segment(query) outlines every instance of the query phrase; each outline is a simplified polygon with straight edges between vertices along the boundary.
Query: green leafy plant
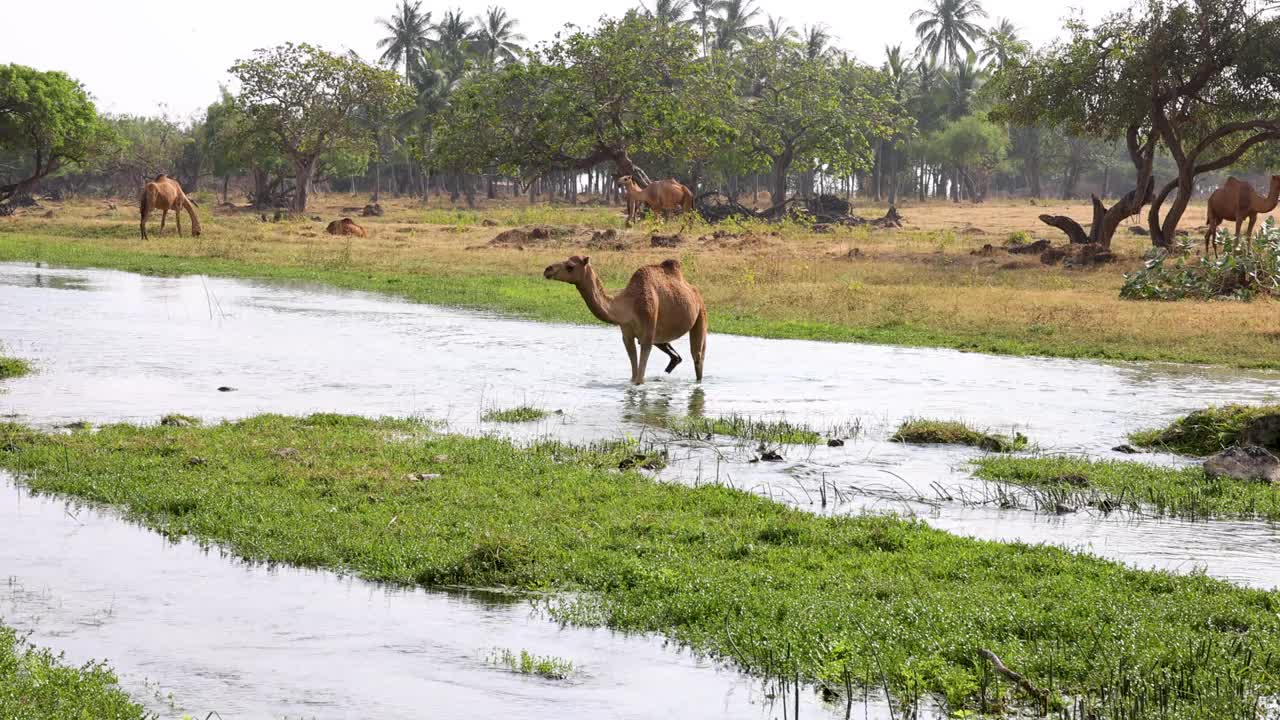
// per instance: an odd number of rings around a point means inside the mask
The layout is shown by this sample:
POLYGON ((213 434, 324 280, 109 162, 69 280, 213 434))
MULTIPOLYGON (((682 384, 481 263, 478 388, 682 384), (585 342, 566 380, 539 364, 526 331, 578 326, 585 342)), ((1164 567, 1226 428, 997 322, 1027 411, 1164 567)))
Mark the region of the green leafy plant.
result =
POLYGON ((1151 300, 1212 299, 1223 298, 1249 301, 1259 296, 1280 297, 1280 232, 1273 218, 1268 218, 1262 229, 1256 236, 1237 239, 1225 230, 1220 231, 1218 239, 1223 251, 1217 258, 1191 257, 1189 244, 1184 243, 1177 254, 1159 253, 1140 270, 1125 276, 1121 297, 1127 299, 1151 300))

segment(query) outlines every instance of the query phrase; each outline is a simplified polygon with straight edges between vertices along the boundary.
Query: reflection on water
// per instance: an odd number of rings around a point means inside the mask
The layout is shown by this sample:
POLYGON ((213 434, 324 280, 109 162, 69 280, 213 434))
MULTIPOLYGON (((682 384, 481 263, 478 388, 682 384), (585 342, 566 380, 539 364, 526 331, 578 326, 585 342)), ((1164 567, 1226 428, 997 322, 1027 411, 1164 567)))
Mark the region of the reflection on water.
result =
MULTIPOLYGON (((723 482, 819 512, 877 511, 918 514, 939 528, 983 538, 1056 543, 1147 567, 1200 571, 1263 588, 1280 586, 1280 538, 1269 524, 1156 522, 1074 515, 1058 518, 949 501, 945 498, 989 491, 965 472, 971 450, 904 446, 886 442, 898 423, 909 417, 954 418, 1003 432, 1022 431, 1045 450, 1127 460, 1109 450, 1129 434, 1209 404, 1275 401, 1280 394, 1279 374, 1152 364, 1116 364, 1050 359, 996 357, 950 351, 730 337, 712 334, 708 348, 706 383, 695 385, 687 362, 668 377, 656 361, 643 388, 629 386, 627 358, 614 328, 539 324, 408 303, 369 294, 208 278, 157 278, 94 270, 70 271, 0 264, 0 335, 10 352, 36 360, 41 372, 9 383, 0 398, 0 414, 48 427, 78 420, 154 422, 165 413, 180 412, 214 419, 276 413, 342 412, 369 415, 426 415, 462 432, 500 432, 522 439, 589 440, 648 434, 661 418, 683 415, 779 417, 820 428, 856 421, 863 431, 844 447, 787 448, 782 463, 750 463, 755 448, 727 439, 679 445, 664 478, 689 482, 723 482), (494 426, 479 420, 485 410, 521 404, 564 410, 564 415, 524 426, 494 426), (61 283, 87 292, 57 292, 61 283)), ((1173 457, 1141 456, 1147 462, 1180 462, 1173 457)), ((0 526, 0 542, 13 533, 0 526)))

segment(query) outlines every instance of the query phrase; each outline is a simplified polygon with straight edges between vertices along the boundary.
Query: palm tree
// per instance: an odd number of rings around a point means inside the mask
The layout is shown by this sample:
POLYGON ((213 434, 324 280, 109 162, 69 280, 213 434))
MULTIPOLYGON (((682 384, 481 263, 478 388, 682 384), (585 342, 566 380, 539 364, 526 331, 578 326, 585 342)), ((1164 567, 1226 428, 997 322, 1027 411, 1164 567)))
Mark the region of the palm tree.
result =
POLYGON ((720 9, 723 0, 690 0, 693 10, 690 23, 699 29, 704 57, 709 53, 709 44, 710 32, 716 21, 715 12, 720 9))
POLYGON ((833 38, 828 27, 824 24, 820 23, 813 26, 806 26, 803 35, 803 40, 806 50, 806 55, 809 60, 814 60, 828 53, 830 43, 833 38))
POLYGON ((752 21, 760 14, 760 10, 753 7, 753 0, 722 0, 718 7, 724 14, 715 19, 715 49, 728 54, 758 34, 760 28, 752 21))
POLYGON ((450 81, 456 81, 466 72, 469 56, 474 48, 472 31, 473 21, 465 18, 461 9, 446 11, 440 22, 433 26, 435 37, 429 43, 429 50, 438 57, 450 81))
POLYGON ((422 13, 420 9, 421 0, 410 3, 406 0, 401 0, 398 10, 398 14, 389 19, 379 18, 376 22, 390 34, 377 42, 377 47, 385 50, 379 60, 395 68, 403 63, 406 81, 409 81, 412 65, 426 47, 431 26, 431 12, 422 13))
POLYGON ((983 48, 979 56, 984 65, 999 68, 1005 67, 1011 59, 1015 57, 1025 49, 1025 45, 1018 36, 1018 29, 1009 18, 1001 18, 996 25, 985 34, 983 48))
POLYGON ((519 43, 526 38, 515 30, 519 21, 510 16, 505 9, 493 6, 488 8, 485 15, 476 17, 473 22, 479 29, 474 32, 472 43, 473 49, 487 67, 494 67, 501 63, 515 59, 523 49, 519 43))
POLYGON ((984 30, 975 20, 988 17, 979 0, 931 0, 932 7, 917 10, 911 16, 912 22, 917 22, 916 35, 921 40, 923 49, 935 59, 942 53, 948 65, 954 65, 962 61, 964 56, 974 52, 973 42, 984 36, 984 30))
POLYGON ((798 39, 798 35, 794 27, 786 23, 785 18, 767 15, 766 22, 761 33, 764 38, 772 43, 794 40, 798 39))
POLYGON ((898 102, 903 102, 908 98, 914 80, 913 76, 914 72, 911 60, 903 53, 901 44, 894 46, 885 46, 886 57, 884 69, 889 78, 893 96, 898 102))
POLYGON ((654 8, 650 10, 642 1, 641 6, 649 16, 655 20, 660 26, 675 25, 684 22, 685 15, 688 11, 690 0, 655 0, 654 8))
POLYGON ((943 77, 943 87, 946 98, 947 113, 951 119, 957 119, 969 114, 973 99, 984 78, 975 54, 970 53, 965 60, 954 65, 943 77))

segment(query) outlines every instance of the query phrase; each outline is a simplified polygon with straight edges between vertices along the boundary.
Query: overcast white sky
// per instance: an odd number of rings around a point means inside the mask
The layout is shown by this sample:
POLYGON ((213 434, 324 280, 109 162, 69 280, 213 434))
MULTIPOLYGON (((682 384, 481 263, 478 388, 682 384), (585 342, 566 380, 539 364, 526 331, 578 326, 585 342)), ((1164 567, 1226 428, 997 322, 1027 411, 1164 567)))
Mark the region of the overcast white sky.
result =
MULTIPOLYGON (((0 46, 0 63, 16 62, 45 70, 62 70, 83 82, 103 112, 153 114, 163 111, 176 118, 185 118, 216 99, 218 84, 228 82, 227 67, 256 49, 289 41, 314 43, 331 50, 353 49, 369 60, 376 59, 375 43, 381 35, 374 18, 393 14, 397 0, 357 2, 350 0, 219 0, 209 3, 136 0, 121 4, 96 0, 59 0, 55 2, 12 2, 3 10, 7 30, 0 46)), ((848 0, 833 2, 814 0, 756 0, 762 11, 784 17, 795 26, 825 22, 831 27, 840 45, 865 61, 879 64, 885 44, 915 45, 909 15, 926 0, 848 0)), ((1130 5, 1130 0, 1077 0, 1066 5, 1035 0, 983 0, 991 18, 1010 17, 1021 30, 1023 37, 1039 45, 1061 34, 1065 14, 1081 11, 1089 20, 1130 5)), ((522 32, 533 42, 550 39, 566 22, 589 26, 603 14, 620 15, 632 4, 628 0, 606 3, 590 0, 506 0, 498 3, 519 19, 522 32)), ((438 17, 446 8, 461 6, 468 15, 480 14, 490 2, 453 3, 425 0, 422 7, 438 17)))

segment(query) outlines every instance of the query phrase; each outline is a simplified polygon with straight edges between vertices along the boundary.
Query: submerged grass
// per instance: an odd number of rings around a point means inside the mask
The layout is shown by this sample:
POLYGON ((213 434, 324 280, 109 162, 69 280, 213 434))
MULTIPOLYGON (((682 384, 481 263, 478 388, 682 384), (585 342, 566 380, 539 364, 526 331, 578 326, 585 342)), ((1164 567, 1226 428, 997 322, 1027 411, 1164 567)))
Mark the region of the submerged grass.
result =
POLYGON ((914 444, 934 444, 970 446, 993 452, 1008 453, 1024 450, 1029 447, 1029 440, 1020 433, 1015 433, 1012 437, 984 432, 976 430, 959 421, 941 421, 922 419, 911 419, 904 422, 890 439, 891 442, 914 444))
POLYGON ((549 680, 565 680, 571 677, 575 669, 574 665, 571 661, 554 656, 539 656, 522 649, 518 654, 509 649, 495 649, 489 659, 490 663, 503 667, 514 673, 537 676, 549 680))
POLYGON ((778 420, 757 419, 735 414, 721 417, 663 417, 656 422, 678 438, 690 440, 705 440, 717 435, 743 439, 770 445, 815 445, 823 440, 819 431, 806 425, 789 422, 784 419, 778 420))
POLYGON ((4 380, 23 376, 29 374, 32 370, 30 363, 20 359, 9 357, 0 356, 0 380, 4 380))
POLYGON ((986 542, 950 535, 917 522, 885 517, 818 517, 742 491, 716 486, 691 487, 655 482, 638 473, 601 470, 614 459, 590 462, 591 451, 550 444, 521 449, 499 439, 433 435, 417 422, 322 415, 305 418, 270 416, 206 427, 107 426, 94 433, 49 436, 13 424, 0 426, 0 463, 35 491, 58 493, 123 509, 131 517, 172 537, 187 536, 218 544, 247 559, 344 570, 369 579, 414 585, 464 585, 568 592, 549 604, 558 618, 630 631, 653 631, 768 676, 816 680, 837 688, 884 684, 900 703, 910 706, 933 694, 955 712, 991 707, 997 689, 980 651, 989 650, 1041 688, 1078 698, 1092 717, 1159 718, 1254 717, 1260 698, 1280 691, 1280 596, 1199 576, 1146 572, 1051 547, 986 542))
POLYGON ((66 720, 70 718, 100 720, 145 720, 151 716, 140 706, 132 702, 119 688, 112 672, 103 664, 89 663, 79 667, 67 666, 61 657, 47 650, 32 647, 11 628, 0 626, 0 718, 19 720, 66 720))
MULTIPOLYGON (((1165 450, 1180 454, 1203 457, 1215 454, 1226 448, 1257 441, 1244 436, 1251 423, 1265 416, 1280 416, 1280 405, 1260 406, 1227 405, 1199 410, 1175 421, 1166 427, 1137 432, 1130 436, 1131 443, 1139 447, 1165 450)), ((1259 443, 1276 450, 1280 436, 1269 441, 1263 440, 1259 443)))
POLYGON ((1182 468, 1159 467, 1136 462, 1096 461, 1070 457, 1019 458, 992 456, 975 460, 976 474, 981 479, 1046 491, 1055 505, 1108 509, 1127 509, 1189 519, 1253 519, 1280 520, 1280 488, 1267 484, 1208 477, 1200 467, 1182 468))
POLYGON ((523 405, 506 409, 491 409, 483 414, 482 420, 486 422, 505 423, 523 423, 541 420, 549 416, 551 412, 532 406, 523 405))

